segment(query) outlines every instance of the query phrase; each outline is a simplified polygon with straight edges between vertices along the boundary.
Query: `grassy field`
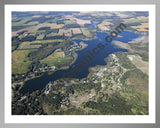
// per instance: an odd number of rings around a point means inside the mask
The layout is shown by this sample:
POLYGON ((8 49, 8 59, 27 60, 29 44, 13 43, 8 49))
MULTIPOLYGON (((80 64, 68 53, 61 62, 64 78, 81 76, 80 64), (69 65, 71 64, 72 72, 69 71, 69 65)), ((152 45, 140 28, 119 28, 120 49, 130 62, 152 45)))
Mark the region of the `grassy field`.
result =
POLYGON ((46 37, 54 37, 52 36, 64 35, 62 34, 58 34, 53 32, 51 33, 46 35, 46 37))
POLYGON ((148 22, 148 17, 140 16, 142 17, 132 18, 128 19, 124 19, 124 22, 122 23, 127 24, 140 23, 144 23, 148 22))
POLYGON ((44 38, 45 34, 40 34, 39 37, 38 35, 36 39, 38 40, 42 40, 44 38))
POLYGON ((67 62, 70 62, 72 58, 70 57, 65 57, 64 52, 63 53, 61 49, 58 49, 56 50, 50 55, 44 59, 39 62, 44 63, 48 65, 48 66, 57 65, 62 65, 67 62))
POLYGON ((22 26, 27 25, 29 24, 23 24, 26 22, 32 19, 31 17, 26 18, 28 17, 25 17, 25 18, 21 20, 18 22, 14 22, 13 20, 12 25, 13 26, 19 26, 24 25, 22 26))
POLYGON ((28 54, 34 50, 17 50, 13 52, 12 53, 12 74, 18 74, 27 73, 29 71, 29 67, 31 63, 31 61, 29 61, 28 54))
MULTIPOLYGON (((64 25, 65 24, 61 24, 51 23, 53 24, 47 23, 39 24, 35 26, 30 26, 34 24, 32 22, 31 25, 29 24, 23 24, 27 21, 31 19, 24 19, 26 20, 22 20, 19 22, 14 22, 12 23, 12 27, 18 26, 22 26, 22 28, 17 30, 14 30, 14 33, 12 30, 12 37, 14 35, 15 37, 17 33, 25 30, 31 32, 29 33, 34 33, 34 34, 40 31, 41 31, 43 30, 38 30, 39 28, 44 27, 50 27, 52 29, 59 29, 63 27, 64 25)), ((34 23, 35 25, 35 22, 34 23)))
POLYGON ((67 20, 69 21, 65 21, 65 25, 70 24, 75 24, 76 22, 77 21, 73 21, 67 20))
POLYGON ((140 71, 139 69, 133 69, 135 70, 131 70, 125 73, 122 79, 125 83, 125 90, 121 91, 120 95, 121 94, 124 98, 125 96, 127 101, 131 106, 132 104, 132 112, 135 114, 148 114, 148 76, 140 71))
POLYGON ((114 12, 115 14, 121 18, 125 18, 130 17, 128 15, 124 14, 121 12, 114 12))
POLYGON ((92 35, 89 30, 85 28, 81 28, 81 30, 84 36, 85 35, 87 37, 92 37, 92 35))
POLYGON ((61 49, 58 49, 53 52, 55 53, 53 53, 49 56, 44 59, 48 59, 46 60, 50 59, 63 58, 64 56, 64 54, 61 49))
POLYGON ((141 25, 135 26, 131 26, 131 28, 133 28, 137 30, 138 31, 149 31, 147 30, 149 26, 148 23, 141 23, 141 25))
POLYGON ((30 70, 29 67, 31 63, 32 62, 21 62, 23 63, 19 62, 21 63, 13 63, 12 66, 12 74, 19 74, 26 73, 30 70))
POLYGON ((12 63, 16 63, 21 62, 29 61, 29 58, 27 57, 29 53, 33 51, 34 50, 17 50, 13 52, 12 55, 12 63))
POLYGON ((33 22, 30 22, 26 25, 36 25, 40 22, 36 21, 31 21, 33 22))
POLYGON ((129 55, 127 56, 134 65, 144 73, 146 73, 148 76, 148 73, 149 65, 147 61, 143 61, 141 57, 138 55, 129 55))
POLYGON ((126 100, 129 105, 132 106, 132 110, 133 114, 140 114, 138 115, 144 114, 148 114, 148 76, 143 70, 144 68, 147 69, 147 67, 146 63, 142 60, 140 56, 131 55, 127 55, 127 53, 123 53, 119 52, 120 53, 116 53, 116 54, 120 60, 120 65, 127 69, 125 73, 123 75, 121 79, 121 82, 123 85, 122 89, 123 88, 120 92, 120 94, 122 97, 126 97, 126 100))
POLYGON ((12 51, 14 51, 15 50, 17 46, 12 46, 12 51))
POLYGON ((117 46, 117 47, 126 49, 131 50, 133 50, 129 47, 131 46, 129 45, 126 43, 125 43, 118 41, 113 41, 112 43, 117 46))
POLYGON ((113 23, 106 21, 104 21, 100 24, 98 24, 98 28, 102 30, 102 31, 106 30, 110 30, 110 29, 109 25, 113 25, 113 23))
POLYGON ((31 44, 41 44, 50 43, 59 42, 63 42, 65 40, 61 39, 57 39, 53 40, 40 40, 32 41, 31 44))
POLYGON ((73 33, 73 35, 76 34, 81 34, 82 33, 80 29, 81 28, 71 28, 71 29, 73 33))
POLYGON ((37 30, 42 27, 50 27, 52 29, 56 29, 61 28, 65 25, 64 24, 60 24, 52 23, 42 23, 44 24, 40 24, 36 26, 36 28, 37 30))
POLYGON ((49 66, 54 66, 52 65, 57 66, 61 66, 65 64, 66 63, 67 63, 71 62, 72 58, 70 57, 66 57, 68 58, 58 58, 51 60, 47 59, 49 60, 45 59, 40 61, 40 63, 45 64, 47 64, 49 66))
POLYGON ((36 44, 32 45, 30 44, 33 42, 23 42, 23 44, 22 42, 18 48, 19 49, 37 49, 41 47, 41 45, 40 44, 34 45, 36 44))

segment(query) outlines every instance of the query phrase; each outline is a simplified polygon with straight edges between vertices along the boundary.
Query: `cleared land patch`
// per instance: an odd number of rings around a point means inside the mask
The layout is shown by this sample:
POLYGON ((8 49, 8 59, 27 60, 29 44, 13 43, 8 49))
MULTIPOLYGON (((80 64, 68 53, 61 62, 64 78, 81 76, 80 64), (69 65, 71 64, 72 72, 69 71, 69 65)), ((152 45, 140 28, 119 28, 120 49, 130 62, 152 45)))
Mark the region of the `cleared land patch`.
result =
POLYGON ((80 34, 82 34, 82 32, 80 28, 70 28, 66 30, 64 29, 59 29, 58 35, 59 34, 60 35, 64 34, 65 36, 70 37, 71 37, 73 33, 73 35, 80 34))
POLYGON ((12 73, 15 74, 19 74, 26 73, 30 70, 29 67, 31 63, 31 61, 29 61, 28 54, 34 50, 17 50, 13 52, 12 53, 12 73))
POLYGON ((64 30, 64 32, 65 36, 70 37, 72 36, 72 32, 71 29, 66 29, 68 30, 64 30))
POLYGON ((50 27, 52 29, 56 29, 61 28, 65 25, 64 24, 60 24, 52 23, 42 23, 44 24, 40 24, 36 26, 36 29, 38 29, 42 27, 50 27))
POLYGON ((112 43, 117 46, 117 47, 126 49, 131 50, 133 50, 129 47, 131 46, 129 45, 126 43, 125 43, 118 41, 113 41, 112 43))
POLYGON ((121 18, 126 18, 130 16, 127 15, 122 13, 116 12, 114 12, 115 14, 121 18))
POLYGON ((26 73, 31 70, 29 68, 29 67, 31 63, 32 62, 25 62, 21 63, 13 63, 12 66, 12 73, 15 74, 19 74, 26 73))
POLYGON ((109 25, 113 25, 113 23, 106 21, 104 21, 100 24, 98 24, 98 28, 102 30, 102 31, 106 30, 110 30, 110 29, 109 25))
POLYGON ((92 37, 92 35, 88 29, 86 28, 81 28, 83 35, 85 35, 87 37, 92 37))
POLYGON ((141 57, 138 55, 129 55, 127 56, 134 65, 144 73, 146 73, 148 76, 148 73, 149 65, 147 61, 143 61, 141 57))
POLYGON ((39 31, 38 29, 42 27, 50 27, 52 29, 59 29, 63 27, 64 25, 65 24, 61 24, 51 23, 53 24, 49 23, 42 23, 44 24, 39 24, 36 26, 32 26, 21 29, 17 31, 12 32, 12 36, 17 36, 18 34, 17 35, 18 32, 27 31, 27 33, 35 33, 39 31))
POLYGON ((12 22, 12 26, 17 26, 26 25, 28 25, 24 23, 26 22, 32 19, 33 18, 25 18, 23 19, 22 19, 18 22, 12 22))
POLYGON ((70 62, 72 58, 70 57, 65 57, 65 56, 64 52, 60 49, 56 49, 58 50, 55 50, 52 54, 40 61, 42 63, 44 63, 48 65, 49 66, 54 66, 52 65, 58 66, 62 65, 67 62, 70 62))
POLYGON ((148 17, 143 16, 139 16, 141 17, 127 19, 124 19, 124 22, 122 23, 126 24, 139 23, 144 23, 148 22, 148 17))
POLYGON ((63 42, 65 40, 61 39, 57 39, 53 40, 40 40, 32 41, 31 44, 41 44, 50 43, 59 42, 63 42))
POLYGON ((40 44, 34 45, 36 44, 32 45, 32 42, 23 42, 23 44, 22 42, 18 48, 19 49, 37 49, 41 47, 41 45, 40 44))
POLYGON ((148 26, 149 28, 148 23, 141 23, 141 25, 135 26, 131 26, 131 28, 133 28, 137 30, 138 31, 148 31, 148 26))
POLYGON ((81 25, 87 24, 91 24, 91 21, 89 20, 84 20, 75 18, 75 20, 76 20, 78 24, 83 24, 81 25))
POLYGON ((71 97, 70 98, 72 106, 73 105, 77 107, 77 108, 81 106, 83 104, 81 103, 88 102, 94 95, 95 97, 95 91, 96 90, 92 89, 90 94, 86 93, 84 94, 75 94, 71 97))
POLYGON ((81 28, 71 28, 72 31, 74 35, 77 34, 81 34, 82 33, 80 29, 81 28))
POLYGON ((28 54, 34 50, 15 50, 17 51, 12 52, 12 63, 16 63, 21 62, 29 61, 28 54))
POLYGON ((130 43, 140 43, 145 40, 146 36, 141 36, 137 38, 136 38, 131 41, 127 42, 130 43))

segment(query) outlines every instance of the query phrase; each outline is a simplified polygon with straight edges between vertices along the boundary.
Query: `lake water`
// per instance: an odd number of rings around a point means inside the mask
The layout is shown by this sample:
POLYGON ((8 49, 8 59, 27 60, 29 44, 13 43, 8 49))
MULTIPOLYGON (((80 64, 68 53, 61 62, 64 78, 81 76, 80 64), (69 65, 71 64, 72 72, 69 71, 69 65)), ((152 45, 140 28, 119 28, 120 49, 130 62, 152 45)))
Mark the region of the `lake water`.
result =
MULTIPOLYGON (((39 89, 43 89, 49 81, 54 81, 58 79, 63 77, 64 74, 69 74, 73 71, 74 73, 74 70, 73 70, 75 66, 78 67, 80 62, 85 60, 84 59, 83 57, 88 55, 88 51, 92 51, 95 47, 96 48, 99 43, 103 44, 106 47, 102 50, 101 50, 99 54, 95 55, 95 57, 90 60, 89 61, 85 67, 83 68, 79 67, 81 68, 81 71, 80 72, 76 72, 74 77, 80 79, 86 77, 89 73, 88 69, 89 67, 93 67, 97 65, 106 65, 106 63, 104 60, 109 54, 113 54, 112 53, 121 51, 122 52, 127 52, 128 50, 116 47, 116 46, 111 43, 107 43, 104 38, 109 35, 106 33, 97 32, 96 34, 96 38, 86 41, 79 39, 72 40, 79 44, 82 41, 87 44, 88 44, 88 46, 82 50, 76 52, 78 55, 78 57, 74 64, 71 65, 69 69, 65 70, 59 70, 52 74, 45 73, 40 77, 36 78, 26 81, 23 87, 20 91, 22 93, 32 92, 39 89), (107 46, 106 43, 108 44, 107 46)), ((113 40, 121 41, 122 42, 126 43, 140 36, 139 34, 131 33, 133 32, 124 31, 119 34, 119 37, 113 38, 113 40)))
POLYGON ((90 24, 91 29, 92 28, 93 28, 97 27, 93 24, 90 24))

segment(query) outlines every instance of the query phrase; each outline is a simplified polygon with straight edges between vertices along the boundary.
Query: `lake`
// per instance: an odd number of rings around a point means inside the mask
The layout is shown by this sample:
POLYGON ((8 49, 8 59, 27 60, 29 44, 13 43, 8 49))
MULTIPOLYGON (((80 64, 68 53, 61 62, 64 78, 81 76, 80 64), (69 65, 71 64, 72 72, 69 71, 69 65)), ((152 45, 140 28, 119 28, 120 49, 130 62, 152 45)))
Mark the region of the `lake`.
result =
MULTIPOLYGON (((91 50, 98 46, 96 45, 99 43, 104 44, 105 46, 105 48, 102 50, 101 50, 99 54, 98 54, 87 63, 87 65, 79 72, 77 74, 76 72, 74 77, 80 79, 86 77, 89 73, 88 69, 89 67, 93 67, 97 65, 106 65, 106 61, 105 63, 104 59, 105 58, 110 54, 121 51, 122 52, 126 52, 129 50, 125 49, 119 48, 113 44, 112 43, 108 43, 105 40, 105 37, 109 35, 107 33, 97 32, 96 34, 96 38, 93 38, 95 39, 85 41, 80 39, 76 39, 72 40, 79 44, 82 41, 88 45, 87 47, 81 50, 76 52, 78 55, 77 59, 74 64, 71 65, 69 69, 63 70, 59 70, 52 74, 45 73, 41 76, 37 78, 32 79, 25 82, 23 88, 19 91, 24 94, 28 92, 30 93, 34 91, 39 89, 43 89, 46 85, 48 83, 51 81, 54 81, 58 79, 63 77, 64 74, 69 73, 72 71, 74 72, 73 69, 74 67, 79 65, 80 61, 84 60, 83 57, 87 55, 88 55, 88 50, 91 50), (109 45, 105 45, 106 44, 106 43, 109 45)), ((119 35, 118 37, 112 39, 115 40, 120 41, 126 43, 142 35, 134 33, 127 31, 122 31, 119 35)))
POLYGON ((95 28, 96 27, 95 24, 90 24, 91 29, 92 28, 95 28))

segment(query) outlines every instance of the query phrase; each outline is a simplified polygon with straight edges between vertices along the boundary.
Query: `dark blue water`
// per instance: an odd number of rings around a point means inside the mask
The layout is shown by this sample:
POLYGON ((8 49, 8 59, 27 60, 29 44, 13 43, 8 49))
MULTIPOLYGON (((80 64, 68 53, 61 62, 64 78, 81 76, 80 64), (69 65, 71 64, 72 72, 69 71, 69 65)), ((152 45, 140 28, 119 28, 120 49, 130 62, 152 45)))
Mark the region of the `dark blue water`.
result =
MULTIPOLYGON (((82 41, 87 44, 89 45, 84 49, 76 52, 78 55, 78 57, 74 64, 70 66, 70 68, 66 70, 59 70, 52 74, 45 73, 45 74, 38 78, 35 78, 27 81, 24 85, 20 92, 23 93, 32 92, 39 89, 43 89, 48 82, 51 81, 57 80, 57 79, 65 77, 73 78, 78 78, 80 79, 86 77, 89 73, 88 68, 91 67, 98 65, 104 65, 107 63, 103 60, 110 54, 112 54, 112 53, 121 51, 122 52, 126 52, 129 50, 118 48, 114 45, 112 43, 108 43, 105 41, 105 37, 109 35, 107 33, 103 33, 97 32, 96 34, 96 38, 91 40, 86 41, 79 39, 74 39, 73 41, 77 42, 78 44, 82 41), (93 49, 95 48, 100 52, 93 57, 93 56, 90 55, 88 51, 89 51, 93 53, 93 49), (102 44, 104 49, 97 48, 97 46, 100 42, 101 46, 102 44), (86 63, 82 65, 79 63, 82 62, 82 61, 86 63), (86 60, 83 58, 87 58, 86 60), (109 45, 106 45, 107 44, 109 45), (91 57, 88 57, 89 56, 91 57)), ((125 43, 134 39, 140 36, 139 34, 131 33, 133 32, 124 31, 119 34, 119 35, 123 37, 117 37, 112 39, 114 40, 121 41, 125 43)))
POLYGON ((92 28, 95 28, 95 25, 94 24, 90 24, 91 29, 92 28))

